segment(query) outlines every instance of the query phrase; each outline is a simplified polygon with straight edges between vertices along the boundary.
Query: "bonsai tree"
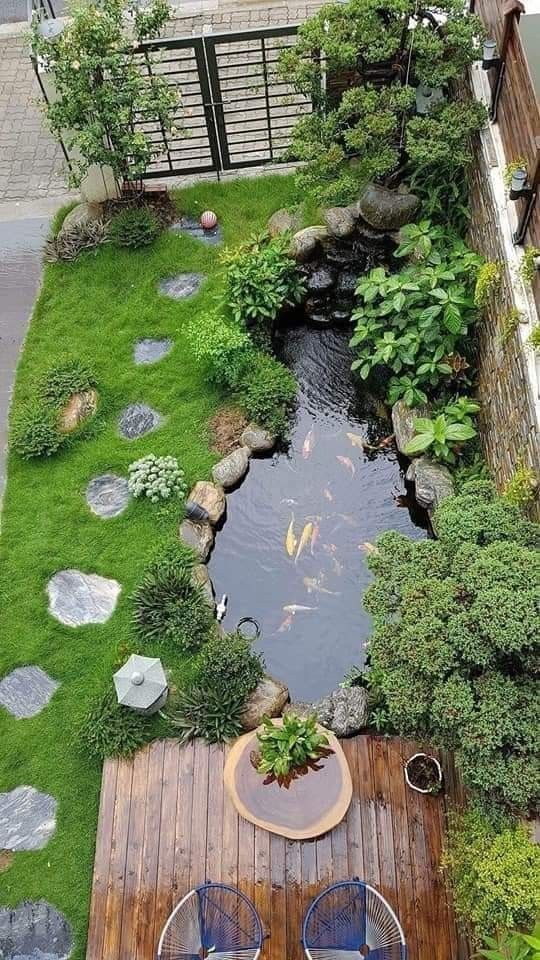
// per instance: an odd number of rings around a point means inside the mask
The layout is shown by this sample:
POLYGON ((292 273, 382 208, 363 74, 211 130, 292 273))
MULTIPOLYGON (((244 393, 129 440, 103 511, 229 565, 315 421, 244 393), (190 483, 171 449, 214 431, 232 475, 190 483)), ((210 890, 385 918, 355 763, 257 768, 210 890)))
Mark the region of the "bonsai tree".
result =
POLYGON ((304 719, 290 712, 284 716, 281 725, 274 724, 269 717, 264 717, 262 725, 257 734, 260 751, 257 766, 258 771, 267 777, 264 783, 276 780, 281 784, 289 781, 309 769, 317 769, 316 761, 333 752, 328 748, 329 738, 318 729, 317 720, 315 714, 304 719))
POLYGON ((156 37, 171 13, 166 0, 153 0, 141 11, 132 0, 96 0, 74 8, 72 20, 58 37, 50 39, 41 36, 37 17, 32 24, 32 51, 50 73, 55 86, 56 98, 44 108, 53 134, 65 141, 68 148, 77 150, 72 163, 71 182, 78 186, 92 164, 111 166, 118 185, 142 177, 150 161, 162 151, 161 143, 153 144, 140 125, 146 121, 158 122, 165 136, 169 133, 175 135, 174 117, 177 112, 179 97, 176 89, 152 71, 150 53, 145 53, 142 63, 137 48, 141 42, 156 37))
POLYGON ((320 204, 346 204, 356 199, 365 180, 386 178, 412 158, 412 173, 436 143, 439 155, 444 149, 446 167, 456 168, 470 160, 466 139, 485 122, 485 110, 481 104, 468 104, 462 99, 453 111, 450 104, 440 103, 425 117, 414 117, 415 87, 419 84, 430 88, 443 87, 448 94, 450 85, 464 76, 467 67, 478 57, 478 42, 484 32, 479 18, 466 13, 460 0, 441 0, 424 8, 411 0, 387 0, 383 6, 376 0, 351 0, 347 3, 327 3, 299 29, 296 45, 282 52, 278 67, 281 77, 313 101, 314 113, 295 125, 289 156, 306 162, 298 174, 299 194, 309 193, 320 204), (386 82, 381 88, 381 76, 386 82))

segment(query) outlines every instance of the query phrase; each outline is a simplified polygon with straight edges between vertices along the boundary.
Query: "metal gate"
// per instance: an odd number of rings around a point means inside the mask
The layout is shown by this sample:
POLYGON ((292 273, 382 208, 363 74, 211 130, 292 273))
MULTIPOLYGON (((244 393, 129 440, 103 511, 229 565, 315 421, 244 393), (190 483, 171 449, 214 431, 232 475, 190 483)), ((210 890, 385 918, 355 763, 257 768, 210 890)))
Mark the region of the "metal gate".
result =
POLYGON ((284 160, 284 153, 290 142, 291 131, 299 117, 311 112, 311 100, 299 94, 277 74, 277 63, 282 50, 294 44, 297 27, 289 25, 222 34, 209 34, 194 38, 164 39, 147 43, 138 48, 137 55, 141 71, 162 76, 179 88, 181 105, 176 121, 178 132, 173 135, 166 133, 159 120, 135 122, 160 152, 145 173, 145 179, 209 172, 217 173, 284 160))

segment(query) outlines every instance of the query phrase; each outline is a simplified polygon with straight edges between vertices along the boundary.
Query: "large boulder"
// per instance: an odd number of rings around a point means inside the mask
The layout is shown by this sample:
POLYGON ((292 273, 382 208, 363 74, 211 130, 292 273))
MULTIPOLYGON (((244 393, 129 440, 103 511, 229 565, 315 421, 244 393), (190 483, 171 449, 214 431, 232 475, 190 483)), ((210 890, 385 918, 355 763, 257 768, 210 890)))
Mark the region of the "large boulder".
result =
POLYGON ((289 251, 290 256, 300 262, 304 262, 310 259, 321 242, 329 237, 329 232, 326 226, 322 225, 316 225, 301 230, 294 235, 292 239, 289 251))
POLYGON ((103 211, 100 204, 83 202, 76 205, 66 216, 58 232, 58 237, 61 238, 69 235, 75 232, 80 228, 85 226, 89 223, 103 219, 103 211))
POLYGON ((208 481, 197 481, 188 498, 189 502, 196 504, 204 510, 207 515, 209 522, 214 526, 218 524, 224 514, 226 507, 226 500, 223 488, 208 481))
POLYGON ((380 185, 371 183, 366 186, 357 204, 357 213, 372 227, 379 230, 393 231, 412 221, 419 205, 419 198, 412 193, 403 194, 380 185))
POLYGON ((272 238, 286 232, 294 232, 298 230, 301 220, 299 212, 292 213, 284 207, 274 213, 270 218, 267 225, 267 231, 272 238))
POLYGON ((242 446, 233 451, 217 463, 213 468, 212 473, 214 480, 224 488, 228 489, 233 487, 240 482, 245 475, 249 467, 250 448, 242 446))
POLYGON ((94 415, 97 409, 98 403, 98 393, 93 387, 89 389, 73 394, 60 410, 58 417, 58 427, 61 432, 66 433, 72 433, 80 426, 94 415))
POLYGON ((430 414, 428 407, 420 406, 413 408, 408 407, 403 400, 399 400, 393 405, 391 413, 396 445, 399 452, 408 456, 405 449, 407 445, 412 439, 415 433, 414 426, 414 422, 417 418, 428 417, 430 414))
POLYGON ((443 499, 455 493, 451 474, 447 467, 434 461, 426 456, 422 456, 412 461, 407 472, 407 480, 415 482, 415 496, 418 503, 430 512, 434 511, 443 499))
POLYGON ((332 207, 323 210, 323 218, 330 234, 338 238, 347 238, 354 232, 356 224, 356 218, 351 207, 332 207))
POLYGON ((191 577, 192 583, 196 586, 201 588, 204 595, 210 606, 215 610, 215 600, 212 582, 206 564, 202 563, 194 566, 192 572, 191 577))
POLYGON ((266 453, 272 450, 276 443, 276 438, 263 428, 254 423, 250 423, 244 430, 241 435, 240 440, 241 444, 249 449, 253 453, 266 453))
POLYGON ((179 535, 181 540, 196 553, 203 564, 208 558, 214 542, 214 533, 213 529, 209 523, 197 523, 190 520, 185 520, 180 524, 179 535))
POLYGON ((241 716, 242 727, 246 730, 253 730, 260 726, 263 716, 268 716, 272 718, 280 717, 289 698, 289 690, 285 684, 266 674, 259 682, 256 688, 249 697, 241 716))
POLYGON ((369 712, 368 707, 368 693, 365 688, 357 686, 339 688, 318 702, 315 706, 318 719, 321 724, 339 737, 347 737, 357 733, 368 725, 369 712))

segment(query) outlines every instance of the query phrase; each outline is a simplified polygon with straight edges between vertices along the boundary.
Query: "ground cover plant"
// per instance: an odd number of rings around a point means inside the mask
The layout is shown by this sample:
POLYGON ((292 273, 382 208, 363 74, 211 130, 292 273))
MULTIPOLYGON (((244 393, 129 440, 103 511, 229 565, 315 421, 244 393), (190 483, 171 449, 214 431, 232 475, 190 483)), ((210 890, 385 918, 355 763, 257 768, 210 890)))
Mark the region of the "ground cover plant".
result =
MULTIPOLYGON (((186 487, 208 476, 217 456, 210 452, 209 422, 229 392, 207 380, 207 365, 194 357, 186 331, 188 319, 205 317, 224 294, 224 274, 218 251, 182 234, 162 233, 155 243, 141 250, 115 249, 108 243, 70 263, 48 264, 19 368, 12 412, 14 424, 57 357, 74 356, 91 362, 105 406, 101 428, 51 456, 27 461, 11 450, 2 519, 0 578, 0 677, 19 665, 38 664, 61 684, 44 712, 22 722, 0 709, 0 781, 4 791, 26 783, 53 795, 59 802, 57 831, 42 851, 17 853, 8 871, 2 874, 2 904, 44 897, 64 913, 76 932, 75 960, 84 956, 101 768, 81 742, 81 729, 90 712, 98 708, 115 672, 132 651, 157 655, 158 644, 141 649, 132 629, 133 595, 160 540, 172 537, 181 512, 181 501, 153 506, 144 499, 133 499, 124 514, 106 521, 93 516, 84 500, 88 481, 108 471, 127 477, 129 464, 149 454, 176 457, 185 474, 186 487), (55 571, 72 568, 117 579, 123 588, 115 613, 107 623, 77 628, 63 626, 48 614, 45 586, 55 571), (123 440, 117 433, 117 418, 127 403, 147 401, 166 418, 161 428, 136 441, 123 440), (207 278, 196 296, 183 302, 167 299, 157 292, 158 281, 182 270, 202 272, 207 278), (132 347, 139 338, 165 336, 174 341, 174 349, 156 365, 135 366, 132 347)), ((290 177, 275 176, 220 185, 207 183, 181 193, 181 211, 197 216, 207 208, 217 210, 227 244, 233 245, 261 232, 275 208, 292 204, 294 185, 290 177)), ((178 684, 191 678, 193 661, 177 653, 174 679, 178 684)), ((129 741, 129 731, 123 731, 122 742, 129 741)))

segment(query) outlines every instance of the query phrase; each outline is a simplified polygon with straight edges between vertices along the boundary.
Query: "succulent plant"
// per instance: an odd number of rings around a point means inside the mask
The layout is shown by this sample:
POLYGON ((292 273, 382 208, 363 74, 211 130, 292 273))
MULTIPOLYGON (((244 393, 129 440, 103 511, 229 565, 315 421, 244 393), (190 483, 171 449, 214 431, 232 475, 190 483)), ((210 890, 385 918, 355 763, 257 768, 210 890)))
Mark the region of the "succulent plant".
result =
POLYGON ((174 497, 183 497, 186 492, 185 478, 176 458, 172 456, 157 456, 152 453, 130 464, 129 469, 128 488, 135 498, 146 496, 154 503, 174 497))

